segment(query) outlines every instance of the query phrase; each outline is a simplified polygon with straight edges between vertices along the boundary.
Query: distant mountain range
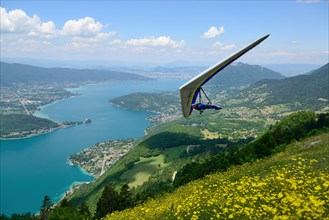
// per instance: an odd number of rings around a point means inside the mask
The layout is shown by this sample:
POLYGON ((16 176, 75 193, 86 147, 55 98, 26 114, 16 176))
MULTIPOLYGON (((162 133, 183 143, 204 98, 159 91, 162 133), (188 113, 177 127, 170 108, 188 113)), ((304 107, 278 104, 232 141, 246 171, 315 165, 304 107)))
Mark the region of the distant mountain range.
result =
POLYGON ((279 80, 262 80, 241 91, 240 95, 238 96, 242 99, 249 97, 251 101, 254 99, 250 97, 256 97, 255 94, 267 94, 263 101, 258 104, 265 105, 272 105, 284 103, 298 103, 301 105, 306 105, 312 109, 318 106, 328 105, 329 95, 329 72, 328 68, 329 64, 327 64, 316 70, 311 71, 311 73, 283 79, 279 80))
POLYGON ((210 80, 206 85, 213 85, 226 89, 232 87, 238 88, 244 86, 250 85, 260 80, 265 79, 281 79, 286 78, 279 73, 266 68, 262 67, 258 65, 250 65, 238 62, 230 65, 223 70, 210 80))
POLYGON ((151 79, 146 77, 135 74, 125 72, 105 70, 87 69, 58 68, 45 68, 22 64, 10 63, 1 62, 1 86, 14 84, 15 83, 19 83, 38 82, 42 83, 57 82, 97 82, 101 81, 134 80, 144 80, 151 79))
MULTIPOLYGON (((206 86, 216 86, 222 89, 227 89, 233 87, 239 88, 242 86, 247 86, 256 82, 262 79, 281 79, 286 78, 279 73, 266 68, 262 67, 258 65, 251 65, 243 63, 237 62, 228 66, 209 81, 206 86)), ((162 74, 170 75, 176 77, 180 76, 185 79, 190 79, 204 71, 209 67, 202 66, 195 66, 173 67, 167 67, 159 66, 153 69, 154 75, 157 73, 162 74)))

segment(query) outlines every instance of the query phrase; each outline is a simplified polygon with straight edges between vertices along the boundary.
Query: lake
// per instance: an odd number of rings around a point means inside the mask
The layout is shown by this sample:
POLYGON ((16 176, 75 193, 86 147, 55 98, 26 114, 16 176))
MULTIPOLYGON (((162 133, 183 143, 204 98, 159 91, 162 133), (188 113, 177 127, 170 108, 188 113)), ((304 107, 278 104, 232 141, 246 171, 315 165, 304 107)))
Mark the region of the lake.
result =
POLYGON ((144 130, 153 124, 145 118, 152 113, 141 111, 135 111, 123 109, 109 104, 110 99, 135 92, 153 92, 178 91, 179 86, 186 82, 179 80, 158 80, 156 81, 139 81, 93 84, 67 90, 81 95, 58 101, 42 107, 41 111, 35 114, 40 117, 45 117, 55 121, 82 121, 86 118, 90 118, 93 123, 74 126, 57 130, 53 132, 29 138, 13 140, 1 140, 0 162, 1 176, 1 187, 0 213, 7 214, 29 212, 35 213, 39 211, 44 196, 49 195, 54 203, 58 201, 67 190, 74 184, 93 180, 93 177, 77 167, 68 166, 67 160, 71 154, 75 153, 102 141, 140 137, 144 135, 144 130))

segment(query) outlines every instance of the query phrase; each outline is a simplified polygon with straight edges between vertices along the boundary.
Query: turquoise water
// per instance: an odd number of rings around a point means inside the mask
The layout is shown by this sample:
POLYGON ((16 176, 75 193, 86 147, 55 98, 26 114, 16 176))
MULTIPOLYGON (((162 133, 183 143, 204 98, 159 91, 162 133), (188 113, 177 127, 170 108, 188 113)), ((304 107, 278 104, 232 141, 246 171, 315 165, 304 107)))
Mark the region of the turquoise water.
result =
POLYGON ((41 111, 36 114, 41 117, 47 117, 55 121, 81 121, 87 118, 92 119, 92 123, 79 125, 57 130, 53 132, 29 138, 24 139, 0 141, 1 147, 1 183, 0 187, 1 189, 0 212, 9 215, 13 213, 31 212, 34 213, 38 212, 44 196, 49 195, 54 203, 58 201, 65 192, 74 184, 81 182, 92 181, 93 177, 83 172, 77 167, 72 167, 67 164, 67 160, 70 155, 96 143, 108 140, 139 137, 143 135, 145 129, 152 124, 145 118, 152 113, 141 111, 134 111, 122 109, 108 104, 109 99, 134 92, 151 92, 176 91, 183 82, 176 80, 161 80, 155 81, 108 83, 84 86, 69 90, 82 95, 58 101, 49 105, 43 107, 41 111))

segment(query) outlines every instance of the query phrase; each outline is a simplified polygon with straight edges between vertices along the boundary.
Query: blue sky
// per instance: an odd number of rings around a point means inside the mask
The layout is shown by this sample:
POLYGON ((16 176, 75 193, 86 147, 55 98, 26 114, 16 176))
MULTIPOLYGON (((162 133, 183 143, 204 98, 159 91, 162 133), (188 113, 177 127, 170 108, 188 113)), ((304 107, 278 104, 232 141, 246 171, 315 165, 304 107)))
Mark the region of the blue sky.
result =
POLYGON ((32 58, 39 59, 72 60, 127 61, 161 64, 176 61, 203 62, 217 62, 257 39, 269 33, 270 37, 238 61, 254 64, 278 64, 293 63, 324 64, 328 62, 328 1, 320 0, 264 1, 40 1, 15 1, 3 0, 1 4, 1 58, 32 58))

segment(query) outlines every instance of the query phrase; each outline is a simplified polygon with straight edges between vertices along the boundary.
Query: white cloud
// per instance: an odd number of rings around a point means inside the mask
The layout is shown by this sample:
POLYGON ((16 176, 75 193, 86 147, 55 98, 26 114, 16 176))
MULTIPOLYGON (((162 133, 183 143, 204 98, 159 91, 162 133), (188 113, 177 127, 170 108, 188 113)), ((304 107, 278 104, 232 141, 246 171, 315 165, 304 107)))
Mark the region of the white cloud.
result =
POLYGON ((109 40, 107 39, 115 34, 111 32, 109 33, 98 33, 97 35, 89 37, 86 37, 74 36, 72 39, 73 42, 86 43, 92 43, 90 44, 96 43, 100 43, 104 41, 109 40))
POLYGON ((231 50, 236 48, 236 45, 234 44, 228 44, 230 45, 225 45, 222 47, 221 48, 222 52, 223 51, 231 50))
POLYGON ((223 43, 218 41, 219 42, 216 42, 210 47, 214 49, 221 48, 224 44, 223 43))
POLYGON ((144 53, 151 50, 150 48, 146 47, 137 47, 132 50, 132 51, 136 53, 144 53))
POLYGON ((65 23, 63 27, 62 34, 67 35, 89 36, 94 36, 101 32, 103 25, 99 22, 95 22, 94 18, 88 17, 83 18, 78 20, 70 20, 65 23))
POLYGON ((171 39, 169 36, 161 36, 157 38, 153 37, 138 39, 131 39, 127 41, 127 44, 131 46, 144 47, 163 47, 167 46, 175 48, 179 48, 184 46, 186 41, 182 40, 179 42, 176 41, 171 39))
POLYGON ((302 3, 318 3, 322 1, 320 0, 297 0, 297 2, 302 3))
POLYGON ((113 45, 118 45, 122 44, 122 40, 118 39, 116 39, 112 41, 108 44, 113 45))
POLYGON ((211 49, 214 49, 222 51, 232 50, 232 49, 236 48, 236 45, 234 44, 229 44, 225 45, 224 43, 217 41, 219 42, 215 42, 211 47, 211 49))
POLYGON ((278 57, 282 57, 291 56, 291 53, 290 53, 286 51, 274 51, 276 52, 272 52, 268 53, 269 56, 278 57))
POLYGON ((5 8, 0 7, 1 13, 1 34, 7 36, 14 36, 10 38, 5 39, 14 42, 18 39, 22 38, 29 39, 41 38, 46 39, 57 38, 61 38, 63 43, 70 41, 77 44, 91 44, 93 47, 96 43, 100 43, 106 41, 111 37, 116 35, 116 32, 102 32, 103 25, 101 23, 90 17, 86 17, 81 19, 75 20, 69 20, 64 24, 62 29, 56 29, 55 23, 53 21, 43 22, 41 20, 37 15, 30 16, 26 14, 23 10, 17 9, 8 12, 5 8))
POLYGON ((202 36, 202 38, 210 39, 220 35, 224 33, 224 26, 222 26, 219 28, 218 28, 214 26, 210 27, 208 31, 205 32, 202 36))
POLYGON ((46 34, 55 34, 56 32, 56 28, 54 22, 50 21, 49 22, 43 23, 41 23, 40 28, 40 32, 46 34))
POLYGON ((28 16, 25 12, 19 9, 14 10, 7 12, 6 8, 0 8, 1 12, 1 32, 4 33, 12 33, 19 34, 26 33, 31 36, 37 36, 41 34, 46 35, 51 35, 56 34, 56 28, 54 22, 50 21, 43 23, 41 22, 39 17, 37 15, 33 15, 33 17, 28 16))

